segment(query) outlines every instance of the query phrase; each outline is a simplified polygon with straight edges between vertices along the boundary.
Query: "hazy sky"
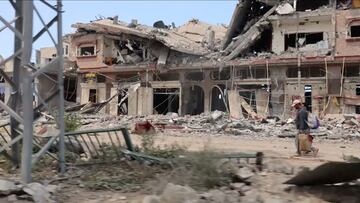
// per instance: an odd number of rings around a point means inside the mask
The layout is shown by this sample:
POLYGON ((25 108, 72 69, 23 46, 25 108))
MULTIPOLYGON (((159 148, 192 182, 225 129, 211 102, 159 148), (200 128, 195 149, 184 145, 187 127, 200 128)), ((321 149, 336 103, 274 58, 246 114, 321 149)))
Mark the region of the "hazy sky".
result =
MULTIPOLYGON (((137 19, 140 24, 152 25, 156 20, 162 20, 167 24, 174 22, 176 26, 180 26, 190 19, 195 18, 213 24, 221 23, 228 24, 236 4, 238 0, 189 1, 133 1, 81 1, 63 0, 64 9, 63 20, 63 33, 69 33, 74 31, 70 25, 76 22, 88 22, 95 19, 100 16, 109 17, 118 15, 120 20, 128 22, 132 19, 137 19)), ((0 31, 0 54, 5 57, 10 56, 13 51, 13 35, 10 30, 0 31)), ((0 15, 7 20, 11 20, 14 16, 13 10, 8 1, 0 0, 0 15)), ((42 4, 41 2, 35 1, 35 4, 45 21, 48 22, 53 18, 55 13, 50 9, 42 4)), ((43 47, 53 46, 51 39, 46 35, 39 39, 33 48, 33 50, 43 47)), ((34 20, 35 28, 34 33, 41 29, 41 22, 34 12, 34 20)), ((51 30, 55 31, 56 23, 51 30)), ((4 26, 0 21, 0 29, 4 26)), ((55 1, 50 3, 55 4, 55 1)))

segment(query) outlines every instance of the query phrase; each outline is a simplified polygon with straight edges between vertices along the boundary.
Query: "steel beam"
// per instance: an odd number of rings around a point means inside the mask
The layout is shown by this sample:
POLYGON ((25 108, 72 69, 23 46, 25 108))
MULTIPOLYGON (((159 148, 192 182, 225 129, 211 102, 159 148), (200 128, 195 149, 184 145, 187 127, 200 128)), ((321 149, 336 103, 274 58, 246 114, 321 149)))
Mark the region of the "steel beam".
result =
MULTIPOLYGON (((12 56, 20 56, 13 58, 13 72, 11 93, 9 103, 10 108, 16 113, 19 114, 19 105, 20 99, 19 95, 20 79, 20 75, 21 55, 23 50, 22 45, 22 40, 15 35, 14 40, 14 50, 15 54, 12 56)), ((15 15, 20 17, 15 21, 15 27, 19 32, 23 33, 23 16, 22 18, 23 10, 23 3, 20 1, 16 1, 15 4, 16 9, 15 15)), ((18 128, 19 124, 23 122, 21 119, 21 121, 14 116, 10 116, 10 124, 11 128, 10 130, 11 134, 11 138, 13 139, 20 135, 16 130, 18 128)), ((18 168, 20 164, 20 145, 16 142, 12 147, 13 166, 18 168)))
POLYGON ((11 86, 11 96, 7 106, 4 102, 0 102, 0 107, 6 110, 10 115, 11 140, 4 146, 0 148, 3 151, 11 146, 12 150, 12 160, 15 166, 19 166, 20 158, 19 144, 22 139, 21 168, 21 177, 23 182, 28 184, 31 180, 32 165, 46 153, 56 159, 54 155, 48 152, 49 147, 54 138, 49 143, 42 147, 37 143, 33 136, 33 124, 35 116, 33 106, 33 98, 37 93, 34 87, 36 78, 42 75, 48 76, 45 74, 51 67, 55 67, 58 75, 57 80, 53 80, 55 83, 56 91, 48 90, 53 93, 45 100, 41 100, 41 104, 34 109, 37 111, 43 106, 47 106, 49 101, 54 98, 58 99, 58 106, 57 123, 60 131, 59 136, 59 153, 60 167, 62 174, 65 170, 64 141, 64 101, 63 78, 63 63, 62 30, 62 9, 61 0, 57 0, 56 6, 52 6, 46 0, 39 0, 50 8, 56 11, 56 15, 46 24, 41 15, 42 11, 34 8, 34 0, 20 1, 9 0, 15 11, 15 16, 13 20, 7 21, 0 15, 0 22, 4 23, 5 27, 0 27, 0 32, 8 28, 15 34, 14 41, 14 54, 0 62, 0 66, 13 59, 13 76, 11 79, 8 74, 1 70, 0 73, 11 86), (33 43, 45 33, 48 34, 57 49, 58 58, 40 69, 36 69, 30 65, 33 43), (38 16, 43 27, 33 38, 33 16, 35 12, 38 16), (57 40, 54 36, 48 29, 57 21, 57 40), (33 144, 41 148, 39 153, 35 154, 34 160, 32 150, 33 144), (21 126, 22 132, 19 129, 21 126))
POLYGON ((65 132, 64 113, 65 109, 64 108, 64 92, 63 79, 64 67, 63 69, 64 63, 63 59, 62 30, 62 4, 61 0, 57 0, 57 12, 58 20, 57 24, 58 36, 57 56, 59 57, 58 78, 59 99, 58 100, 58 125, 60 133, 59 136, 59 151, 60 173, 64 174, 66 169, 65 168, 65 149, 64 136, 65 132))
POLYGON ((33 133, 33 97, 32 90, 33 81, 31 77, 30 73, 25 66, 30 63, 30 61, 32 50, 33 18, 33 1, 22 1, 23 5, 23 33, 24 39, 23 43, 24 51, 21 58, 21 65, 22 91, 22 97, 23 117, 24 121, 23 122, 24 129, 23 130, 22 157, 21 164, 21 170, 22 182, 27 183, 31 182, 32 165, 33 133))

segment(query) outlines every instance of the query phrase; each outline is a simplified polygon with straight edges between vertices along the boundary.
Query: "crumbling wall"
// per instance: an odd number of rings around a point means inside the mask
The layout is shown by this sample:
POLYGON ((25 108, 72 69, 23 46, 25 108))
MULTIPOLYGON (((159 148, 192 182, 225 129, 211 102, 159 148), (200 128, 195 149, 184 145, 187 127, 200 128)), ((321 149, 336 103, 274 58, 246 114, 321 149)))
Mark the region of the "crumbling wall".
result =
POLYGON ((359 55, 360 51, 360 37, 353 37, 349 36, 350 28, 351 25, 360 25, 360 10, 358 9, 353 9, 349 10, 336 10, 336 31, 337 35, 336 42, 336 55, 339 56, 348 56, 359 55))
POLYGON ((299 33, 323 33, 323 43, 318 43, 315 45, 304 47, 303 50, 304 52, 320 50, 321 49, 329 49, 334 46, 335 40, 335 32, 332 19, 332 15, 330 11, 321 11, 313 11, 301 13, 300 14, 296 13, 289 16, 273 16, 269 17, 271 21, 273 29, 272 51, 277 54, 282 54, 285 50, 285 40, 286 35, 290 34, 299 33))
MULTIPOLYGON (((101 102, 106 101, 106 83, 98 83, 92 82, 94 83, 80 83, 81 91, 81 97, 80 102, 81 104, 85 104, 89 102, 90 96, 90 90, 95 90, 96 92, 96 102, 101 102)), ((107 109, 103 108, 100 112, 101 112, 105 113, 107 109)))
POLYGON ((85 34, 87 35, 74 36, 71 38, 70 45, 71 49, 70 53, 74 53, 74 57, 69 57, 75 59, 80 70, 81 69, 96 69, 101 68, 107 66, 103 63, 104 59, 104 39, 103 35, 95 34, 85 34), (80 47, 86 47, 89 46, 94 46, 94 53, 90 55, 85 55, 81 56, 80 53, 80 47))
MULTIPOLYGON (((56 80, 57 75, 50 75, 48 74, 47 76, 43 75, 40 75, 37 79, 37 83, 38 81, 37 87, 36 87, 40 97, 44 99, 49 97, 49 96, 54 93, 49 91, 50 90, 54 90, 56 85, 58 85, 53 81, 56 80), (54 80, 51 80, 52 79, 54 80)), ((49 108, 51 109, 57 106, 58 106, 57 100, 58 96, 57 96, 50 101, 48 103, 49 108)))
POLYGON ((326 94, 326 85, 324 80, 306 79, 301 79, 300 84, 295 80, 288 80, 285 88, 285 92, 286 96, 284 108, 285 108, 285 115, 291 116, 291 105, 294 99, 299 99, 304 102, 305 102, 305 86, 310 84, 312 89, 311 94, 311 103, 312 113, 319 115, 323 111, 325 103, 324 102, 326 94))
POLYGON ((286 80, 286 75, 287 67, 272 67, 270 68, 271 88, 271 96, 270 103, 272 108, 272 112, 273 116, 277 116, 281 117, 283 115, 284 111, 285 90, 286 80))
POLYGON ((343 94, 344 100, 343 113, 348 114, 352 114, 356 113, 356 105, 353 104, 358 103, 360 104, 360 99, 358 99, 356 93, 357 86, 360 85, 360 79, 354 80, 355 79, 349 80, 347 78, 343 84, 343 94), (353 97, 354 99, 352 99, 353 97), (355 99, 356 97, 357 99, 355 99))

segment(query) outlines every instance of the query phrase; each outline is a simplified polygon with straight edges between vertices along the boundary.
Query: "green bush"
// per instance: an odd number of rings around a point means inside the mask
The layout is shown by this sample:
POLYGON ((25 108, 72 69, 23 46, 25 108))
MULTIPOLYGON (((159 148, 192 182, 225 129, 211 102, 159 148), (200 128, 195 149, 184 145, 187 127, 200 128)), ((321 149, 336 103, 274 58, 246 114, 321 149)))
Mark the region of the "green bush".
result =
POLYGON ((68 132, 75 131, 80 128, 81 124, 81 118, 75 114, 65 114, 64 120, 65 124, 65 132, 68 132))

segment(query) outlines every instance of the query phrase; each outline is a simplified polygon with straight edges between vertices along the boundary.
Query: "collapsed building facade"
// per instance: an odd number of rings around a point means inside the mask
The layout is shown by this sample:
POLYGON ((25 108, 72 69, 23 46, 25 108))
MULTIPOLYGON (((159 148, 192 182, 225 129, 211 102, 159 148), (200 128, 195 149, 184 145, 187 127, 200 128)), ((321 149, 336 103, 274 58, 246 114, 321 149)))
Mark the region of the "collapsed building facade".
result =
POLYGON ((235 118, 245 116, 258 117, 272 116, 285 117, 291 114, 290 106, 293 100, 301 99, 310 111, 319 115, 330 114, 360 114, 360 0, 321 0, 317 1, 303 0, 288 1, 266 0, 242 0, 236 6, 229 26, 207 24, 193 19, 181 27, 167 26, 161 21, 154 23, 153 27, 138 24, 136 20, 126 23, 119 21, 117 17, 98 20, 88 23, 79 23, 72 25, 78 31, 67 36, 64 45, 64 52, 68 62, 67 71, 74 73, 65 79, 65 99, 85 106, 91 103, 103 103, 102 112, 114 115, 125 114, 134 115, 165 114, 169 112, 175 112, 181 115, 198 114, 215 110, 228 111, 235 118))

